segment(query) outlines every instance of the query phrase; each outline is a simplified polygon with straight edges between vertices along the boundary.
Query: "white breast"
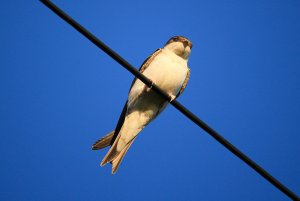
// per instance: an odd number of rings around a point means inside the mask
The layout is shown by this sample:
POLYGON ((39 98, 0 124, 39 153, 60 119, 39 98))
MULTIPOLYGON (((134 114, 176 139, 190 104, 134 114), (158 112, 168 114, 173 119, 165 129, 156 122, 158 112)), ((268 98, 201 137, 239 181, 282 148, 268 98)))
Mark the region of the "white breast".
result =
POLYGON ((151 63, 148 68, 144 71, 144 74, 163 90, 168 93, 173 93, 171 94, 175 95, 179 92, 187 74, 188 69, 187 64, 187 60, 185 60, 168 50, 163 49, 161 53, 158 55, 156 57, 151 63))

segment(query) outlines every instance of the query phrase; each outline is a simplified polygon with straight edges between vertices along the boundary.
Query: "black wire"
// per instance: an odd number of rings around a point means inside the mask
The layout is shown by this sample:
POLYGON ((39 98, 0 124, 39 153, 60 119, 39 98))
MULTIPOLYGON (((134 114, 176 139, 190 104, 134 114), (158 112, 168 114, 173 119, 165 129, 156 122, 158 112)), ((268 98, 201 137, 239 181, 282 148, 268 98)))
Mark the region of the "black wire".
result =
MULTIPOLYGON (((259 174, 281 191, 293 200, 298 201, 300 200, 300 198, 270 174, 251 159, 243 153, 228 141, 190 111, 178 102, 179 101, 174 100, 171 103, 171 104, 196 124, 204 130, 220 143, 224 146, 243 161, 251 167, 259 174)), ((59 16, 73 27, 82 34, 93 43, 134 75, 143 82, 149 87, 152 86, 152 89, 162 96, 164 98, 170 102, 170 96, 163 91, 153 83, 145 76, 138 71, 119 55, 107 46, 101 41, 92 34, 64 12, 49 0, 40 0, 40 1, 59 16)))

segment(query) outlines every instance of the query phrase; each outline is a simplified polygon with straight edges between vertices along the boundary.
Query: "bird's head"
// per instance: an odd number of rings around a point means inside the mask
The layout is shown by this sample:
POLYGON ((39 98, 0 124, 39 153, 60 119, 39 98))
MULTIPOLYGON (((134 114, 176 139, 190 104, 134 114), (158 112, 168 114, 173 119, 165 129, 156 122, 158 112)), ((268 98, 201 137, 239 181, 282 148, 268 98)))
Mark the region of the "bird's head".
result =
POLYGON ((184 59, 188 59, 189 56, 191 52, 192 47, 192 43, 186 38, 182 36, 175 36, 168 40, 169 41, 165 44, 164 48, 165 48, 173 52, 177 55, 183 58, 184 59))

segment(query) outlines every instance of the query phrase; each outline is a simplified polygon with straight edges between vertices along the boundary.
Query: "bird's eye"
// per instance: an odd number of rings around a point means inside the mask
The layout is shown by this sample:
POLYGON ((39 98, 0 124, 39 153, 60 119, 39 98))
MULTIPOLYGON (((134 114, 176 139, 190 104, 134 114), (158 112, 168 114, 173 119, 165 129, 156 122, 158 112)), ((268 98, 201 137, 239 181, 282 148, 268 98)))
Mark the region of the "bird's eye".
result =
POLYGON ((174 42, 178 41, 178 39, 176 36, 174 39, 173 37, 173 41, 176 41, 174 42))

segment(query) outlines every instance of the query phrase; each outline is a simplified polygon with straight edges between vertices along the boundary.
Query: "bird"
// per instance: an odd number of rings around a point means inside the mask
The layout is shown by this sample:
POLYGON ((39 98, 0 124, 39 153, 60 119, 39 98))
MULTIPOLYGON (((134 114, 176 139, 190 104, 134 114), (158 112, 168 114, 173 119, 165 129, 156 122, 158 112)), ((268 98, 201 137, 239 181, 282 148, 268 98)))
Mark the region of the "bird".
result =
MULTIPOLYGON (((108 163, 112 163, 112 174, 115 174, 119 167, 125 155, 139 133, 165 109, 169 102, 162 97, 141 81, 139 79, 135 78, 132 83, 129 91, 128 98, 124 106, 115 129, 97 141, 92 146, 92 150, 98 150, 110 146, 110 148, 100 164, 102 167, 108 163)), ((190 40, 183 36, 174 36, 167 41, 163 48, 159 48, 146 59, 140 67, 139 71, 165 92, 169 95, 171 102, 181 95, 187 85, 190 75, 190 69, 188 66, 188 61, 192 48, 192 44, 190 40)))

